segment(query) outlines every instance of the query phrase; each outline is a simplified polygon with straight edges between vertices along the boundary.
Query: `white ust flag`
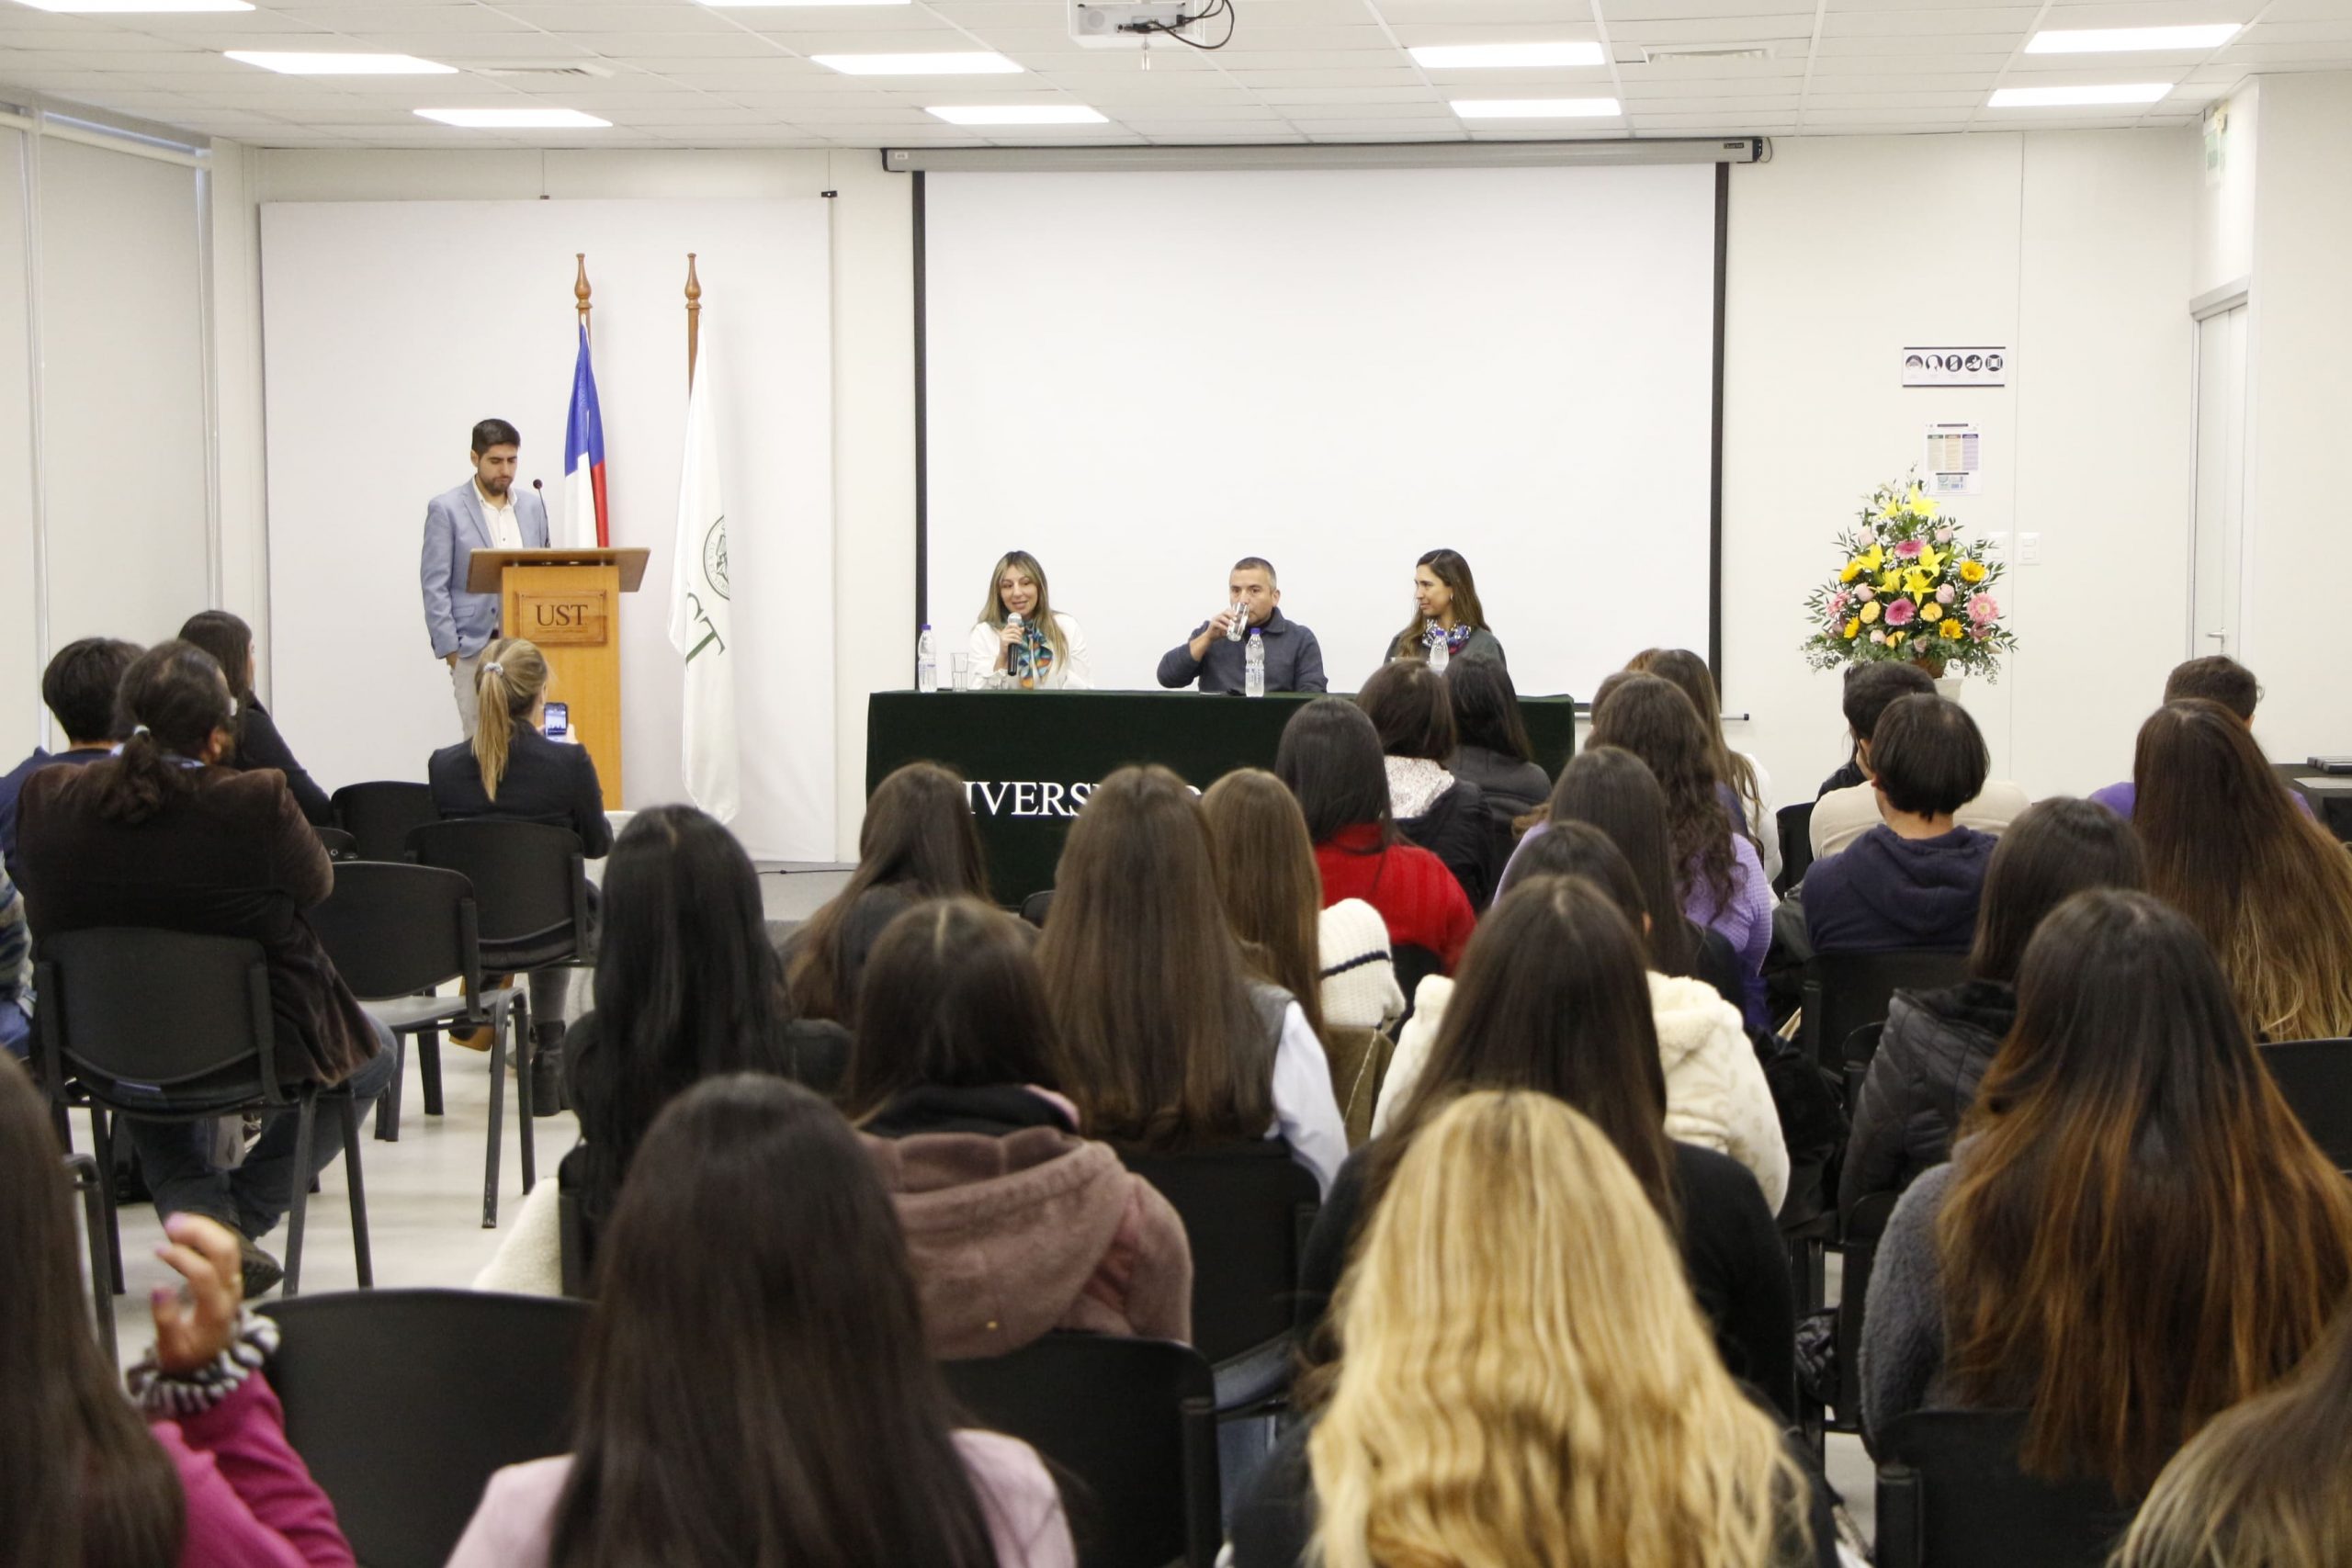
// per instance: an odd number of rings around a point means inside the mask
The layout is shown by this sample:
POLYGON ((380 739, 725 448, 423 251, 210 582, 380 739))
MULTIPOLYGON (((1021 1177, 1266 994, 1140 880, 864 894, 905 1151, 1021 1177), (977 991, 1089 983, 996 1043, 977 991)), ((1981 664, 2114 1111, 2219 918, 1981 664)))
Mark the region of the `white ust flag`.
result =
POLYGON ((731 820, 740 807, 740 786, 727 532, 715 412, 713 344, 705 338, 690 389, 675 545, 669 637, 684 660, 684 776, 687 793, 695 805, 723 822, 731 820))

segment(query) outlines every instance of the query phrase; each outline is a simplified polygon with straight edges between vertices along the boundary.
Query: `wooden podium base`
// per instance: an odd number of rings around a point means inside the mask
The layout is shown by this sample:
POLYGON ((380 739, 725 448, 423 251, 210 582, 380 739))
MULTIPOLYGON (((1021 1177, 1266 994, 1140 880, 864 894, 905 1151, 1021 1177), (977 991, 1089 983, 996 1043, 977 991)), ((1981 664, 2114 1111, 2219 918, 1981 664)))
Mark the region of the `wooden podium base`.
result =
POLYGON ((591 752, 606 806, 618 810, 626 801, 619 723, 621 710, 618 650, 620 570, 613 565, 513 565, 503 572, 503 626, 505 636, 527 639, 540 649, 551 672, 547 700, 567 705, 574 739, 591 752))

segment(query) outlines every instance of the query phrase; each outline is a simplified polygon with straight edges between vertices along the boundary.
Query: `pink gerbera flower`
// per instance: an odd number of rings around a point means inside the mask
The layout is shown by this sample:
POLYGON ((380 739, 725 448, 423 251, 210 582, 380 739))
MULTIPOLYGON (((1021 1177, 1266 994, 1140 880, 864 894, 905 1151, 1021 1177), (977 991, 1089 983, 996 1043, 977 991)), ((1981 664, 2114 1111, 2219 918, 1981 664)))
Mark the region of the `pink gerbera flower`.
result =
POLYGON ((1897 557, 1908 560, 1915 560, 1921 555, 1926 546, 1919 539, 1907 539, 1897 544, 1894 552, 1897 557))
POLYGON ((1996 601, 1989 595, 1980 594, 1972 598, 1967 608, 1968 618, 1979 627, 1987 626, 1999 616, 2000 610, 1996 601))
POLYGON ((1887 626, 1900 627, 1910 624, 1917 613, 1916 606, 1909 598, 1900 598, 1888 604, 1884 615, 1887 626))

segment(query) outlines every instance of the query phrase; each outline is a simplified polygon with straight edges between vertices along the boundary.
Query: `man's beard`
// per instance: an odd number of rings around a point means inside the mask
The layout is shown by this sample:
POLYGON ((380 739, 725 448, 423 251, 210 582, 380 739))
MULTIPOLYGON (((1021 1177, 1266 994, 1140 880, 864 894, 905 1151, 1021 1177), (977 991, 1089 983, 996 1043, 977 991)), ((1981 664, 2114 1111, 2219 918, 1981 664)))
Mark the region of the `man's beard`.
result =
POLYGON ((484 481, 484 488, 487 492, 493 495, 504 495, 511 490, 512 479, 504 478, 492 478, 484 481))

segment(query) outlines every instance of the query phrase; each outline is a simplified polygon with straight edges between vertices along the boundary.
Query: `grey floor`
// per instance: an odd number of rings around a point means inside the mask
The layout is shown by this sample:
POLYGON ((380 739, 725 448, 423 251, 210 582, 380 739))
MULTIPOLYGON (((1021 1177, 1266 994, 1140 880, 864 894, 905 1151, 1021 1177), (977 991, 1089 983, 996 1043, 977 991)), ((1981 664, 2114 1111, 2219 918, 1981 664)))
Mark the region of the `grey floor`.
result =
MULTIPOLYGON (((410 1060, 401 1138, 393 1144, 374 1139, 372 1122, 363 1127, 363 1168, 376 1280, 379 1286, 467 1286, 495 1252, 503 1233, 480 1224, 488 1105, 488 1057, 443 1046, 445 1115, 424 1116, 416 1063, 410 1060)), ((119 1213, 128 1291, 115 1302, 119 1347, 126 1365, 144 1353, 153 1337, 147 1303, 150 1291, 177 1280, 153 1255, 162 1238, 152 1207, 136 1204, 119 1213)), ((339 1162, 310 1201, 302 1282, 305 1292, 351 1289, 356 1282, 345 1176, 339 1162)), ((762 890, 771 931, 782 931, 810 914, 846 882, 846 867, 795 865, 763 867, 762 890)), ((1828 1475, 1867 1536, 1873 1517, 1872 1470, 1857 1439, 1832 1436, 1827 1453, 1828 1475)), ((501 1213, 510 1217, 522 1202, 520 1143, 510 1081, 502 1165, 501 1213)), ((578 1136, 577 1120, 568 1113, 538 1119, 535 1133, 540 1171, 547 1176, 578 1136)), ((283 1225, 264 1245, 282 1249, 283 1225)), ((86 1125, 76 1125, 76 1136, 86 1145, 86 1125)))

